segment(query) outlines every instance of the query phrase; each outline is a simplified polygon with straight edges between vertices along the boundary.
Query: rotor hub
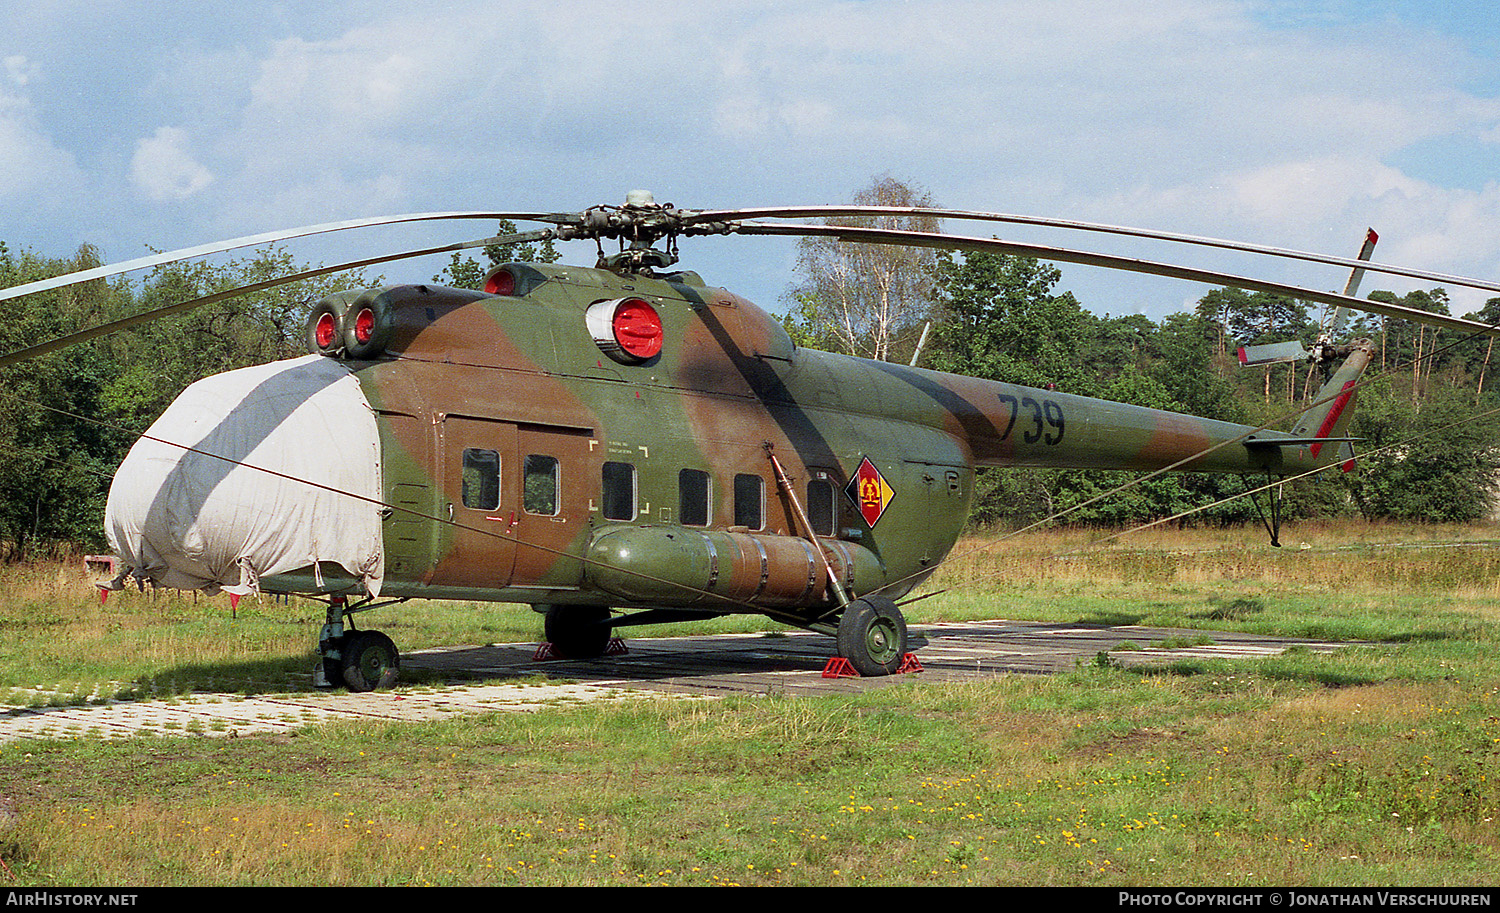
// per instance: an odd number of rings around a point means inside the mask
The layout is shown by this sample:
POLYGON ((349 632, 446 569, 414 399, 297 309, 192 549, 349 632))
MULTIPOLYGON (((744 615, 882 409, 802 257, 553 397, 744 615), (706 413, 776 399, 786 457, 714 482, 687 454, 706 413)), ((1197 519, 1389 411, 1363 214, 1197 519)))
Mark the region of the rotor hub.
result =
POLYGON ((682 235, 728 234, 734 230, 734 222, 691 222, 696 212, 677 208, 670 203, 657 203, 651 191, 638 189, 628 192, 624 206, 599 205, 588 209, 555 231, 560 240, 593 239, 599 244, 599 267, 622 273, 640 273, 673 265, 678 261, 676 237, 682 235), (621 244, 618 254, 605 255, 601 241, 616 238, 621 244), (654 244, 666 239, 666 250, 657 249, 654 244))

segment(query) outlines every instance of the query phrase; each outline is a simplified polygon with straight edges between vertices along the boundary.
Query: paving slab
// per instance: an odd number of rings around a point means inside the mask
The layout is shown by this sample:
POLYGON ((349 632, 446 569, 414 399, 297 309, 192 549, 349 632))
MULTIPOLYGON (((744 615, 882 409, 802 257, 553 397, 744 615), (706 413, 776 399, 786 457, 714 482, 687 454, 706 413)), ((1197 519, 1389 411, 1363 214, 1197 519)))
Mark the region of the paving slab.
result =
POLYGON ((836 651, 831 637, 804 632, 626 639, 621 652, 592 660, 540 659, 537 644, 460 645, 402 654, 402 667, 443 683, 361 694, 312 690, 250 695, 195 693, 170 699, 0 710, 0 743, 23 738, 116 738, 147 734, 162 736, 236 736, 280 732, 337 720, 422 721, 463 713, 527 712, 572 701, 622 700, 663 695, 710 698, 736 694, 797 696, 857 692, 904 683, 969 681, 1009 674, 1044 674, 1070 670, 1106 651, 1114 664, 1136 666, 1196 658, 1256 658, 1278 654, 1295 646, 1326 653, 1349 644, 1165 628, 993 620, 912 626, 909 643, 922 667, 918 673, 878 678, 823 678, 823 670, 836 651), (1190 643, 1197 638, 1213 642, 1162 650, 1152 645, 1190 643), (1127 642, 1140 649, 1110 652, 1127 642))

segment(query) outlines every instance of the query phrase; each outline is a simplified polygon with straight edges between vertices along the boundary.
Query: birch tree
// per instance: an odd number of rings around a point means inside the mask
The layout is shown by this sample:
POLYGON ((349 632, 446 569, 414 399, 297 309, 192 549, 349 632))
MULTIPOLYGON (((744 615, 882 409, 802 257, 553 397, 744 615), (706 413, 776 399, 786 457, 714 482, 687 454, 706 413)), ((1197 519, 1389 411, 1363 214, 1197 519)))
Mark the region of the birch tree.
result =
MULTIPOLYGON (((801 331, 802 338, 828 340, 838 351, 879 360, 908 357, 932 311, 931 291, 935 254, 930 249, 847 243, 830 238, 816 237, 799 240, 798 281, 787 296, 797 309, 787 318, 791 327, 801 331)), ((851 203, 862 206, 929 208, 936 206, 928 191, 885 174, 855 194, 851 203)), ((825 220, 825 224, 869 228, 937 232, 939 219, 920 215, 863 215, 825 220)))

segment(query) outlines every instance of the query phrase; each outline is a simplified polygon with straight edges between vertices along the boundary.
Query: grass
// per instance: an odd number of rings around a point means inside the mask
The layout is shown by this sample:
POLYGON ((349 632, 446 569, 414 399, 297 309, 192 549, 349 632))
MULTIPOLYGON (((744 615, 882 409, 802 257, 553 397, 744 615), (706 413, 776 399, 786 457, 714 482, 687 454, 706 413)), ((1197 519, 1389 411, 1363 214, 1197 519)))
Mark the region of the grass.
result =
MULTIPOLYGON (((1489 885, 1500 870, 1500 658, 1493 559, 1489 530, 1344 526, 1288 529, 1282 551, 1244 542, 1251 532, 1155 532, 1085 555, 1054 558, 1091 540, 1087 530, 970 541, 930 587, 950 591, 910 606, 914 621, 997 617, 1140 623, 1196 629, 1183 643, 1212 641, 1214 630, 1367 641, 1372 645, 1327 655, 1300 650, 1258 661, 1192 660, 1149 671, 1091 662, 1064 676, 1010 676, 964 686, 907 682, 856 696, 736 698, 704 703, 652 698, 411 724, 372 721, 307 727, 290 735, 230 739, 177 736, 13 742, 0 747, 0 882, 18 886, 199 884, 678 885, 1031 884, 1084 885, 1489 885)), ((241 603, 237 619, 216 602, 136 596, 100 607, 56 567, 0 569, 0 689, 88 701, 112 689, 166 694, 207 687, 302 689, 321 606, 241 603)), ((378 624, 405 647, 538 638, 540 619, 523 609, 436 605, 385 610, 378 624)))

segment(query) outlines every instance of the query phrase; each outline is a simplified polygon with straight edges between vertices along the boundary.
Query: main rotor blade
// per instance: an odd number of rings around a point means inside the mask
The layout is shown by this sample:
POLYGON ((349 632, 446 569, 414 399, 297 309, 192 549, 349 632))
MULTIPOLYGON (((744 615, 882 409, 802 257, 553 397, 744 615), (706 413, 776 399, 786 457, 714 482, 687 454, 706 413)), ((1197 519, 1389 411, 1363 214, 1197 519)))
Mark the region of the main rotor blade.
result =
POLYGON ((1142 260, 1055 247, 972 237, 890 229, 878 229, 815 225, 773 225, 742 223, 736 230, 742 234, 831 237, 849 242, 1008 254, 1158 275, 1214 285, 1224 285, 1350 308, 1472 333, 1500 336, 1500 327, 1396 305, 1229 274, 1142 260))
POLYGON ((314 277, 377 264, 432 254, 452 252, 495 244, 522 243, 552 239, 557 233, 552 229, 540 229, 386 255, 317 268, 274 279, 239 287, 137 314, 0 356, 0 369, 97 338, 108 336, 141 324, 176 315, 210 304, 247 294, 314 277))
POLYGON ((1500 292, 1500 282, 1491 282, 1392 265, 1235 241, 1099 223, 987 212, 913 207, 850 206, 809 206, 709 211, 698 211, 685 215, 683 221, 689 223, 761 218, 806 218, 893 215, 926 216, 944 219, 986 221, 1095 232, 1197 245, 1371 271, 1448 284, 1500 292))
POLYGON ((333 222, 274 231, 157 254, 6 288, 0 290, 0 301, 92 280, 229 250, 313 235, 374 226, 429 221, 472 219, 538 221, 559 221, 563 214, 486 212, 429 212, 333 222))

